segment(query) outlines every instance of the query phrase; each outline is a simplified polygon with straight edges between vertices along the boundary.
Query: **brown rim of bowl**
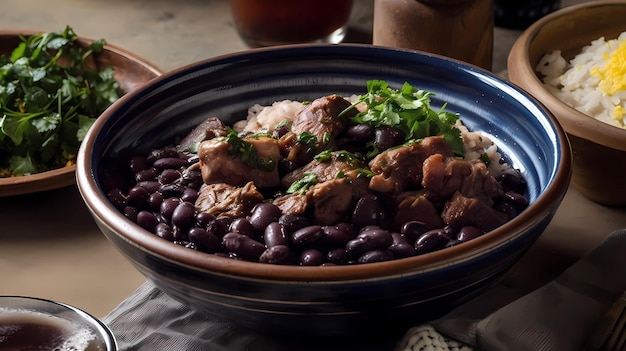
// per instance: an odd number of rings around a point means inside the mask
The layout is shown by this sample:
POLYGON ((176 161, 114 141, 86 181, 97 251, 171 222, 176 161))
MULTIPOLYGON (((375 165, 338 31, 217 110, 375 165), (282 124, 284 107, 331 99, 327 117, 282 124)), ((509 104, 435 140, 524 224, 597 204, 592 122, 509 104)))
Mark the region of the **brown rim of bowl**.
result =
MULTIPOLYGON (((76 165, 72 165, 67 167, 63 167, 30 175, 2 178, 0 178, 0 197, 6 197, 56 189, 75 184, 75 175, 76 165)), ((126 57, 139 64, 152 73, 157 77, 163 74, 162 70, 152 63, 135 54, 114 45, 107 43, 104 47, 106 50, 118 55, 126 57)), ((0 32, 0 37, 10 37, 22 35, 27 36, 43 33, 45 31, 27 30, 4 30, 0 32)), ((79 41, 86 43, 92 43, 94 39, 83 36, 79 36, 79 41)))
POLYGON ((538 98, 540 97, 542 102, 556 117, 568 133, 614 149, 626 151, 626 129, 621 128, 602 122, 575 109, 560 100, 545 87, 535 71, 529 59, 529 54, 533 42, 543 29, 545 25, 560 18, 569 16, 582 9, 596 10, 602 7, 613 6, 621 6, 626 8, 626 2, 618 0, 601 0, 566 7, 545 16, 537 21, 521 34, 514 44, 508 56, 509 75, 511 80, 530 93, 538 98))
MULTIPOLYGON (((476 257, 488 250, 496 248, 512 240, 521 232, 527 230, 545 218, 551 216, 554 210, 552 204, 562 200, 568 188, 571 175, 571 150, 564 131, 552 114, 548 112, 548 116, 553 123, 561 143, 559 147, 562 159, 550 187, 542 193, 528 208, 515 218, 496 229, 461 245, 413 257, 384 262, 359 265, 314 267, 294 266, 287 266, 241 261, 201 252, 180 246, 159 237, 127 219, 116 209, 99 189, 92 173, 89 155, 94 146, 94 135, 100 130, 113 112, 108 109, 94 124, 88 133, 79 151, 77 164, 80 169, 76 172, 78 188, 86 204, 97 221, 123 240, 143 251, 165 260, 197 270, 252 279, 284 281, 313 282, 372 279, 434 270, 476 257)), ((143 89, 139 89, 121 98, 116 104, 122 104, 143 89)), ((162 76, 155 79, 155 83, 166 78, 162 76)))

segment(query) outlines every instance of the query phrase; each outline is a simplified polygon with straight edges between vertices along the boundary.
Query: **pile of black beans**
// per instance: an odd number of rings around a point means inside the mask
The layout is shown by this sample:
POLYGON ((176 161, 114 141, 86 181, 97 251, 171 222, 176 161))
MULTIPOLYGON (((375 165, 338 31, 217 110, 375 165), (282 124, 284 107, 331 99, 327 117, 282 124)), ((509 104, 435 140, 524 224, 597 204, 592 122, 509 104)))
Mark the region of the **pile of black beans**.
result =
MULTIPOLYGON (((194 205, 203 182, 200 170, 193 166, 197 160, 194 155, 184 154, 172 146, 153 150, 147 155, 132 155, 107 170, 103 177, 103 186, 109 199, 126 217, 145 229, 164 239, 185 247, 229 258, 266 263, 310 266, 359 264, 393 260, 422 254, 465 242, 484 234, 479 228, 469 226, 454 230, 450 228, 430 229, 418 221, 406 222, 398 232, 387 230, 385 206, 375 194, 367 194, 357 202, 349 222, 321 226, 311 222, 306 216, 283 214, 279 208, 270 202, 258 203, 247 218, 216 217, 210 214, 197 211, 194 205)), ((498 179, 507 191, 508 200, 497 205, 501 211, 508 212, 512 218, 529 204, 521 194, 525 192, 526 183, 518 171, 512 170, 502 174, 498 179)))

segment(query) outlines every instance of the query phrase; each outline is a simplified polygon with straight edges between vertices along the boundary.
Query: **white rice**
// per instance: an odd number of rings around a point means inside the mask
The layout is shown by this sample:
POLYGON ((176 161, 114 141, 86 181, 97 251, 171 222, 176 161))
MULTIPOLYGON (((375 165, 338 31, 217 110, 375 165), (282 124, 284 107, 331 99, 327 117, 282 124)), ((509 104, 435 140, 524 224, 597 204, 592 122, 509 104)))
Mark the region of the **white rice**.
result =
POLYGON ((556 50, 543 56, 535 69, 544 76, 543 81, 546 87, 562 101, 579 111, 605 123, 618 127, 624 128, 624 120, 621 113, 626 107, 626 90, 618 91, 610 95, 604 92, 600 87, 601 79, 596 72, 604 68, 611 54, 626 41, 626 31, 616 39, 606 41, 604 37, 596 39, 583 48, 581 52, 568 62, 562 55, 561 50, 556 50))

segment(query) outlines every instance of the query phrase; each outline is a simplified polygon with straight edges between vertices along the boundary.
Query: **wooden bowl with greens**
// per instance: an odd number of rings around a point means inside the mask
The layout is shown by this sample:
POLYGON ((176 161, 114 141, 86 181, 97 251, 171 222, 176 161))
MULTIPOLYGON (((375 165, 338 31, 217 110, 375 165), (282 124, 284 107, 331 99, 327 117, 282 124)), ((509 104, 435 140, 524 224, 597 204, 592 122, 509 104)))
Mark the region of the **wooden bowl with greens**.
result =
POLYGON ((75 183, 75 161, 77 152, 84 135, 101 113, 122 96, 161 74, 161 70, 149 62, 123 49, 108 44, 105 39, 95 40, 79 36, 68 26, 60 32, 15 31, 0 31, 0 197, 10 196, 61 188, 75 183))

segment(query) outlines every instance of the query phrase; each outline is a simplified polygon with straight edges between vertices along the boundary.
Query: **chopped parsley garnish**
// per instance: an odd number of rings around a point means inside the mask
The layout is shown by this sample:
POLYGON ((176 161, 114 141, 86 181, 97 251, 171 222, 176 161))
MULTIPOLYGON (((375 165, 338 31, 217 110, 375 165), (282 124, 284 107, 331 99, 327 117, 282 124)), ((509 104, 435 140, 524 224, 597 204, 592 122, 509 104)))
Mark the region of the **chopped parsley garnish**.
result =
POLYGON ((317 138, 314 134, 304 131, 306 132, 303 132, 297 136, 297 142, 301 144, 306 146, 307 150, 307 152, 311 153, 312 152, 316 152, 318 139, 317 138))
POLYGON ((405 82, 400 90, 390 88, 385 80, 371 80, 367 82, 368 92, 360 97, 358 101, 342 112, 342 115, 360 103, 366 103, 367 109, 351 118, 352 123, 366 124, 376 128, 384 126, 388 126, 402 130, 406 136, 406 140, 415 139, 420 139, 430 136, 442 135, 456 155, 462 156, 464 152, 460 130, 454 126, 459 117, 458 113, 444 112, 445 104, 438 112, 430 107, 430 98, 433 93, 418 89, 405 82))
POLYGON ((352 165, 363 161, 360 157, 350 152, 344 150, 340 151, 334 152, 330 149, 328 149, 321 152, 314 156, 314 159, 318 161, 323 163, 332 161, 333 155, 334 155, 335 160, 344 162, 352 165))
POLYGON ((317 184, 318 179, 315 173, 309 172, 305 172, 302 178, 292 183, 286 191, 288 194, 297 193, 304 194, 313 185, 317 184))
POLYGON ((65 30, 59 33, 53 32, 21 37, 20 42, 13 50, 10 56, 0 55, 0 161, 0 176, 19 176, 37 173, 73 164, 80 144, 86 133, 97 117, 121 95, 120 87, 114 76, 113 67, 107 67, 98 71, 86 66, 87 58, 93 54, 101 52, 106 43, 104 39, 96 40, 88 46, 79 45, 77 36, 71 27, 66 26, 65 30))
POLYGON ((239 137, 237 133, 229 127, 228 132, 226 136, 220 138, 220 140, 229 143, 229 154, 240 158, 244 164, 266 171, 272 171, 276 166, 276 160, 272 158, 266 159, 260 157, 256 148, 254 145, 239 137))

